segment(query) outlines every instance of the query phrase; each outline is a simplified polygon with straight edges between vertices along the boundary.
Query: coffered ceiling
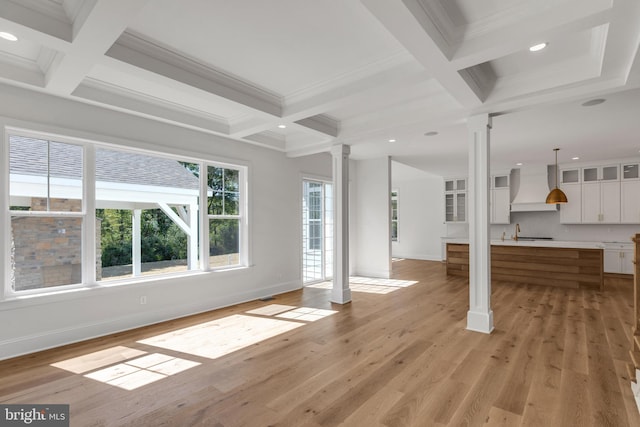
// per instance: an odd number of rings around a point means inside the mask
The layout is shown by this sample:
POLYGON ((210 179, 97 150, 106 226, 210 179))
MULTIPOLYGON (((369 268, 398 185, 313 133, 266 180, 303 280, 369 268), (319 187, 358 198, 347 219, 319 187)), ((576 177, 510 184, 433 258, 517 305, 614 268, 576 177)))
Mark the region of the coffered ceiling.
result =
POLYGON ((467 135, 465 123, 469 116, 480 113, 495 114, 492 135, 492 167, 499 169, 514 167, 516 162, 552 163, 554 147, 561 147, 560 162, 579 156, 584 161, 640 155, 640 0, 277 0, 0 0, 0 30, 19 37, 15 42, 0 39, 0 81, 227 137, 238 142, 262 145, 295 156, 325 151, 337 141, 351 145, 354 159, 390 155, 398 161, 441 175, 461 174, 466 169, 467 135), (587 108, 580 104, 597 97, 607 102, 587 108), (545 41, 547 48, 530 53, 529 46, 545 41))

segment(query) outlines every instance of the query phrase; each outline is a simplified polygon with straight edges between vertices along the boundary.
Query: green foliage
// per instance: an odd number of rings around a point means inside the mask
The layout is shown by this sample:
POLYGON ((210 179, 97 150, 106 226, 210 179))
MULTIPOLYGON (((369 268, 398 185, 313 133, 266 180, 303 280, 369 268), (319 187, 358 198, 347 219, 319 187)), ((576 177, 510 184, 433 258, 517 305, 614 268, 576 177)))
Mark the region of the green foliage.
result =
MULTIPOLYGON (((187 235, 159 209, 143 210, 141 220, 141 262, 147 262, 180 259, 187 259, 187 235)), ((102 220, 101 229, 102 267, 132 264, 132 215, 130 210, 98 209, 96 213, 97 218, 102 220)))
POLYGON ((210 227, 209 240, 210 244, 209 251, 210 256, 231 254, 232 253, 239 253, 239 220, 235 219, 212 219, 210 222, 210 227))

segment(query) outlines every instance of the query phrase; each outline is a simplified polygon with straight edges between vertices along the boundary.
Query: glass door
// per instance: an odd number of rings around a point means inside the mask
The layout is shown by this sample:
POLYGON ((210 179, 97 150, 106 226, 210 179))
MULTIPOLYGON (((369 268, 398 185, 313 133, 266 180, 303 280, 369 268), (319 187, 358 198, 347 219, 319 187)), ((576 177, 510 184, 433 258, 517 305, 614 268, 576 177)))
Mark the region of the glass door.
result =
POLYGON ((333 197, 332 184, 319 181, 303 180, 302 217, 302 256, 303 284, 326 280, 332 277, 333 247, 333 197))

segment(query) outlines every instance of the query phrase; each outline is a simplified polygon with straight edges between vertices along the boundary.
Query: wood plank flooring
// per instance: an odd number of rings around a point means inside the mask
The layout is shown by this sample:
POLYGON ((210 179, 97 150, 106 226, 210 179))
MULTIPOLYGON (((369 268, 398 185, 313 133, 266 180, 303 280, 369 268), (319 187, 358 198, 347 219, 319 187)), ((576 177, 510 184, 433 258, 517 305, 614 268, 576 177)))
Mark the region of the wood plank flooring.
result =
POLYGON ((418 282, 408 287, 408 282, 380 281, 362 284, 361 289, 384 289, 378 293, 353 291, 353 303, 342 306, 329 304, 329 290, 309 287, 277 297, 272 302, 257 301, 1 362, 0 367, 0 403, 70 403, 71 426, 436 426, 640 426, 640 416, 632 396, 626 370, 632 323, 633 297, 631 281, 607 278, 604 291, 494 283, 492 299, 496 329, 490 336, 465 330, 469 288, 464 278, 446 276, 443 263, 403 260, 394 262, 393 279, 418 282))

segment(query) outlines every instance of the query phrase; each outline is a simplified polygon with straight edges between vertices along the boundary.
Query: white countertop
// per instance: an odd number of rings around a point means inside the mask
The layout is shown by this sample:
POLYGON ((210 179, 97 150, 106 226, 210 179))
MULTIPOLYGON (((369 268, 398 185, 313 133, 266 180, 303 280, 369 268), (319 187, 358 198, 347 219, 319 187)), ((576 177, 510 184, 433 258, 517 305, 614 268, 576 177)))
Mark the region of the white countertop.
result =
MULTIPOLYGON (((579 248, 592 249, 604 249, 606 244, 602 242, 584 241, 571 241, 549 240, 519 240, 517 241, 511 240, 491 239, 491 245, 510 246, 539 247, 579 248)), ((454 243, 467 244, 469 243, 468 238, 460 238, 442 237, 443 243, 454 243)))

